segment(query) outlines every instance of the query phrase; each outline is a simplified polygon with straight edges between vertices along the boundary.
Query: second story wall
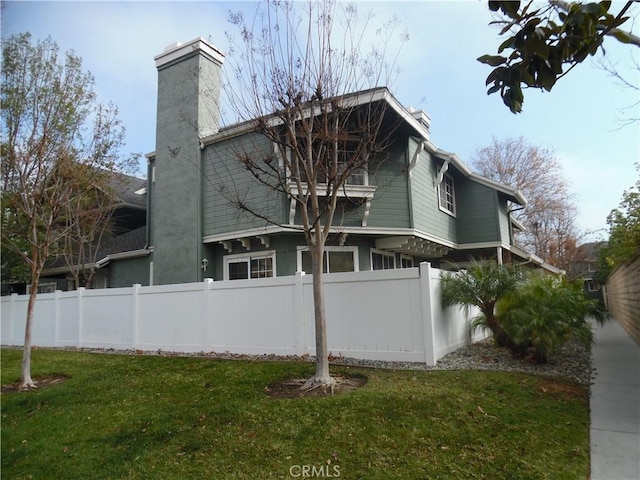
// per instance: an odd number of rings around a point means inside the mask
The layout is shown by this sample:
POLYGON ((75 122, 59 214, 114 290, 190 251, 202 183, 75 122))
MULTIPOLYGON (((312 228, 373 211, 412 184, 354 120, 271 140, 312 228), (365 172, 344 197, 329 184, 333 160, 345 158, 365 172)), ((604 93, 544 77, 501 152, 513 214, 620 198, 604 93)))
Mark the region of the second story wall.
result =
POLYGON ((493 189, 462 176, 458 176, 456 192, 457 210, 457 239, 460 244, 494 242, 501 241, 501 227, 499 217, 498 192, 493 189))
MULTIPOLYGON (((440 210, 438 205, 438 192, 436 182, 437 173, 443 162, 442 160, 433 157, 425 150, 420 153, 417 162, 413 168, 409 179, 413 222, 414 228, 450 242, 457 242, 456 223, 456 218, 451 215, 440 210)), ((411 141, 409 145, 409 153, 411 156, 417 147, 417 142, 411 141)), ((455 172, 450 172, 456 181, 455 172)))
POLYGON ((243 211, 233 204, 235 200, 240 200, 259 215, 280 223, 285 223, 285 200, 284 196, 259 183, 242 164, 240 158, 244 155, 249 155, 256 159, 265 158, 273 152, 272 144, 265 136, 255 133, 249 133, 220 141, 205 147, 202 160, 203 182, 203 236, 208 236, 259 228, 270 225, 265 219, 243 211))
POLYGON ((370 165, 369 184, 377 186, 372 202, 369 218, 367 223, 368 227, 392 228, 411 228, 408 183, 406 139, 398 138, 386 149, 383 155, 378 155, 380 162, 373 160, 370 165))

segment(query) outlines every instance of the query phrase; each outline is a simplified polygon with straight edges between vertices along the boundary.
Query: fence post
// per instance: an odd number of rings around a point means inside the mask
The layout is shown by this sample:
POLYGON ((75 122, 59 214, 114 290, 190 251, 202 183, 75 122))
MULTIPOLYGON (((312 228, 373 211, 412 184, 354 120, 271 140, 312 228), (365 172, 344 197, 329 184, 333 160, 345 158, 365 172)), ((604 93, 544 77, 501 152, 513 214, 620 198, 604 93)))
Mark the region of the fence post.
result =
POLYGON ((423 334, 425 353, 425 362, 427 366, 435 366, 437 361, 436 354, 435 328, 434 323, 433 301, 431 297, 432 293, 431 288, 431 266, 429 262, 422 262, 420 265, 420 285, 421 289, 423 334))
POLYGON ((61 290, 55 290, 54 293, 54 338, 53 345, 57 348, 59 341, 60 317, 60 296, 61 290))
POLYGON ((9 323, 10 321, 9 333, 10 345, 17 345, 16 339, 14 339, 14 325, 16 314, 16 301, 18 297, 18 293, 12 293, 10 301, 10 310, 9 323))
POLYGON ((77 347, 80 348, 82 347, 83 328, 84 324, 83 302, 83 294, 86 287, 78 287, 77 292, 78 317, 78 336, 77 347))
POLYGON ((306 323, 304 303, 304 295, 303 280, 305 275, 305 271, 297 271, 295 274, 295 279, 293 299, 293 307, 296 332, 296 341, 295 350, 297 354, 302 355, 307 354, 306 341, 306 323))
POLYGON ((212 350, 214 330, 213 327, 213 318, 212 320, 213 312, 211 306, 211 288, 213 284, 213 278, 204 278, 204 295, 203 300, 205 303, 203 311, 204 313, 204 321, 205 329, 203 342, 206 348, 205 352, 209 352, 212 350))
POLYGON ((142 284, 132 284, 132 308, 131 323, 132 321, 131 330, 131 348, 135 351, 137 347, 138 328, 139 318, 139 290, 142 284))

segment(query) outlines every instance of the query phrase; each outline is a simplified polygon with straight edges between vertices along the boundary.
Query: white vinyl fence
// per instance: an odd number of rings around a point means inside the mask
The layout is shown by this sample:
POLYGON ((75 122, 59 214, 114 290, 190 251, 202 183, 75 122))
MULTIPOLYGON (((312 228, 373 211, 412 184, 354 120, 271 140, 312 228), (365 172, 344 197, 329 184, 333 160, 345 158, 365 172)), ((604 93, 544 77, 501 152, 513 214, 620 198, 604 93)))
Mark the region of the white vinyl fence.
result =
MULTIPOLYGON (((160 350, 168 352, 210 352, 244 354, 313 355, 315 351, 314 328, 314 310, 311 275, 299 273, 294 276, 265 279, 226 281, 144 287, 137 285, 127 288, 69 291, 38 295, 34 315, 32 342, 34 346, 160 350)), ((460 308, 441 309, 439 287, 441 271, 424 262, 419 268, 366 272, 331 274, 324 276, 329 350, 332 355, 375 360, 421 362, 432 365, 442 356, 470 342, 467 317, 460 308)), ((23 345, 28 296, 15 294, 1 299, 0 340, 3 345, 23 345)))

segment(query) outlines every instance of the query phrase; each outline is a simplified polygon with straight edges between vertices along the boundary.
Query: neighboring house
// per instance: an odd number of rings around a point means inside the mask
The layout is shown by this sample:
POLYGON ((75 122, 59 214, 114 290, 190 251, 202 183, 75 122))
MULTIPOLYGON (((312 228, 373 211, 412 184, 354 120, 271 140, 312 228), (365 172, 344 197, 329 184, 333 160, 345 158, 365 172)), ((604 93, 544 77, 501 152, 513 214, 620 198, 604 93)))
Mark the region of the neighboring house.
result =
POLYGON ((576 279, 583 279, 585 293, 591 297, 597 299, 602 299, 602 288, 598 281, 598 250, 603 244, 603 242, 590 242, 578 246, 574 261, 571 266, 570 277, 576 279))
MULTIPOLYGON (((262 151, 265 155, 275 150, 269 140, 252 130, 249 122, 220 129, 218 102, 223 54, 205 40, 199 38, 185 44, 172 45, 155 58, 158 71, 158 95, 156 151, 148 155, 149 235, 149 276, 153 284, 194 282, 209 278, 220 280, 292 275, 297 271, 310 272, 310 261, 303 234, 295 228, 300 224, 296 203, 255 182, 238 160, 238 153, 262 151), (223 192, 230 189, 265 208, 278 225, 240 212, 228 202, 223 192)), ((513 245, 513 228, 521 228, 511 217, 510 208, 523 206, 527 203, 519 191, 473 173, 456 155, 437 148, 431 141, 429 131, 430 120, 427 114, 406 109, 385 88, 351 94, 353 102, 387 102, 389 112, 399 124, 392 144, 379 163, 374 155, 366 172, 350 177, 345 187, 342 213, 336 216, 333 232, 326 249, 325 272, 337 272, 410 267, 427 260, 438 266, 468 263, 470 259, 493 258, 500 262, 528 263, 556 269, 513 245)))
MULTIPOLYGON (((147 196, 146 192, 147 180, 134 177, 120 173, 115 173, 110 176, 110 187, 114 190, 116 205, 111 217, 112 224, 110 231, 97 246, 97 252, 83 262, 86 269, 95 268, 95 274, 91 287, 98 288, 129 286, 135 283, 148 284, 148 257, 150 252, 147 246, 147 196)), ((74 288, 74 282, 64 257, 59 256, 48 263, 42 273, 39 286, 39 293, 45 293, 60 290, 70 290, 74 288)))

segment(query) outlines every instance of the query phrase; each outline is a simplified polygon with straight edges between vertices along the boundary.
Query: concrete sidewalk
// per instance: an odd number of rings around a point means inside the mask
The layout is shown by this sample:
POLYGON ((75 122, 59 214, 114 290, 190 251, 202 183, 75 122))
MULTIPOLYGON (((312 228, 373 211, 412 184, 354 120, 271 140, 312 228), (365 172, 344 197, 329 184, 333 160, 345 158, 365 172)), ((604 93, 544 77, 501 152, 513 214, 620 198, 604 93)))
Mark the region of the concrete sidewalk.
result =
POLYGON ((595 370, 595 378, 591 387, 590 412, 591 427, 590 432, 591 480, 640 480, 640 348, 617 321, 611 320, 602 327, 594 326, 596 342, 592 349, 592 364, 595 370))

